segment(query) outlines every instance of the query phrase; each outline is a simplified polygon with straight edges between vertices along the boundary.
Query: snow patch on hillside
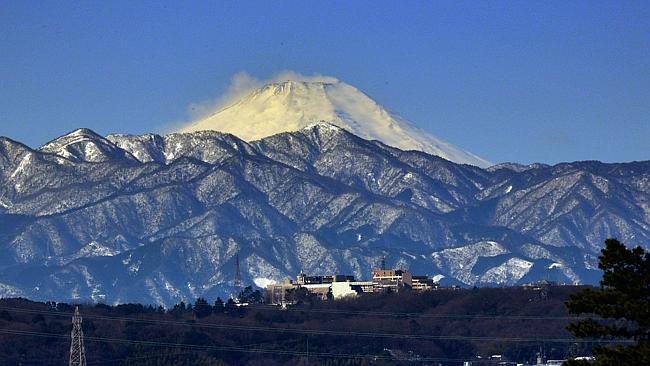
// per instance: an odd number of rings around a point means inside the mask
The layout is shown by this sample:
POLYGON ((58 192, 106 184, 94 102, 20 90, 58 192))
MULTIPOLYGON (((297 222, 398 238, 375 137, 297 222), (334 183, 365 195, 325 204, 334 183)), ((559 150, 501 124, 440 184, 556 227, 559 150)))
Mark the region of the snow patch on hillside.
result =
POLYGON ((254 284, 258 287, 266 289, 268 285, 273 285, 277 283, 275 280, 263 277, 259 277, 253 279, 254 284))
POLYGON ((503 285, 513 285, 530 271, 533 265, 532 262, 519 258, 510 258, 508 261, 496 267, 490 268, 481 278, 481 282, 491 283, 495 283, 503 285))
POLYGON ((447 249, 432 253, 432 258, 434 262, 439 268, 447 270, 451 276, 456 278, 465 283, 471 285, 479 281, 478 276, 472 274, 472 270, 478 261, 480 257, 492 257, 510 252, 500 244, 493 241, 482 241, 476 243, 460 247, 447 249))
POLYGON ((110 248, 96 241, 92 241, 80 249, 74 256, 75 258, 88 257, 112 256, 119 254, 119 251, 110 248))

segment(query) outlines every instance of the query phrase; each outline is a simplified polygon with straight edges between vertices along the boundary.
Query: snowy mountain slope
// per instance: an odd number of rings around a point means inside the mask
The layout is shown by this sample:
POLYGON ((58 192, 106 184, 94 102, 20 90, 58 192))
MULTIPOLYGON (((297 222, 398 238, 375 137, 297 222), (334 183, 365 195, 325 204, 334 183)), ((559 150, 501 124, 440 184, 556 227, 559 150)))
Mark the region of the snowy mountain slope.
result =
POLYGON ((340 128, 324 124, 317 124, 295 132, 278 134, 252 143, 259 151, 274 160, 282 162, 298 169, 326 176, 377 194, 407 201, 437 212, 450 212, 459 207, 475 201, 474 196, 486 181, 485 177, 475 173, 474 168, 468 166, 458 170, 468 174, 453 174, 448 169, 455 169, 458 165, 443 159, 413 151, 401 151, 376 142, 364 140, 340 128), (460 178, 455 180, 452 176, 460 178))
POLYGON ((133 160, 135 158, 124 150, 118 148, 105 138, 88 129, 82 128, 60 137, 42 146, 39 150, 43 152, 55 154, 64 158, 75 161, 96 162, 101 162, 120 159, 133 160))
POLYGON ((155 162, 163 164, 167 164, 179 158, 191 157, 210 164, 222 161, 230 157, 241 153, 252 154, 256 153, 249 145, 235 136, 214 131, 203 131, 192 134, 173 134, 162 136, 151 134, 141 136, 127 135, 109 135, 107 139, 136 158, 141 162, 155 162))
POLYGON ((253 92, 231 105, 203 119, 182 127, 181 132, 212 130, 231 133, 247 141, 253 141, 284 132, 297 131, 316 123, 323 122, 331 123, 365 139, 381 141, 386 144, 405 150, 417 150, 440 156, 451 161, 485 167, 491 166, 489 162, 461 149, 422 130, 403 118, 388 111, 359 90, 341 81, 321 82, 287 81, 269 84, 253 92))
POLYGON ((613 237, 622 238, 627 244, 647 246, 650 241, 650 162, 636 162, 624 164, 605 164, 598 162, 561 163, 551 167, 543 165, 508 177, 499 184, 497 189, 488 189, 492 192, 481 199, 493 206, 492 219, 483 222, 493 225, 505 226, 534 237, 543 242, 558 246, 578 246, 595 253, 600 250, 603 237, 613 237))
POLYGON ((376 141, 368 141, 330 124, 318 124, 292 132, 283 133, 248 143, 232 135, 210 131, 162 136, 110 135, 107 139, 85 130, 83 145, 111 147, 110 153, 70 155, 71 151, 83 152, 67 142, 38 151, 4 137, 0 142, 0 290, 38 299, 87 299, 111 302, 141 301, 168 304, 201 296, 224 296, 233 291, 234 257, 240 255, 245 283, 262 278, 279 281, 302 270, 312 273, 349 273, 365 279, 386 255, 390 266, 409 268, 416 273, 444 276, 446 281, 468 285, 498 285, 524 283, 547 277, 565 282, 597 282, 596 256, 605 238, 612 235, 631 245, 647 245, 650 234, 650 162, 619 164, 583 162, 522 167, 503 166, 487 170, 455 163, 418 151, 403 151, 376 141))

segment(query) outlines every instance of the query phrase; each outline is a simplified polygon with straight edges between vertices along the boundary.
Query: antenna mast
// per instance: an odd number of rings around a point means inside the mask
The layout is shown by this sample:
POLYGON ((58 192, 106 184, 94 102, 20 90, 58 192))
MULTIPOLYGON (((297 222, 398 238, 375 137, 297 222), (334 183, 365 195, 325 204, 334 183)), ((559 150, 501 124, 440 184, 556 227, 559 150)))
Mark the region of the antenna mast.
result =
POLYGON ((77 306, 72 320, 73 328, 72 326, 70 353, 69 366, 86 366, 86 358, 84 345, 83 338, 82 323, 82 319, 79 312, 79 307, 77 306))
POLYGON ((240 264, 239 254, 237 252, 236 259, 236 268, 234 284, 235 288, 239 291, 242 291, 242 282, 240 264))

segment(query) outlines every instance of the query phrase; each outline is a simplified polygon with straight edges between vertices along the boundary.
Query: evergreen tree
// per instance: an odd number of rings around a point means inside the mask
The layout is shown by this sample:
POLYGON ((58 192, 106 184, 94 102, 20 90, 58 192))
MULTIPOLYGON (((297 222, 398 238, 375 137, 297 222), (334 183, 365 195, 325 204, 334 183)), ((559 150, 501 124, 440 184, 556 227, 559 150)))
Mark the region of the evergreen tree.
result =
POLYGON ((224 307, 224 312, 233 317, 242 317, 245 315, 246 311, 246 307, 244 306, 238 306, 238 303, 233 300, 235 299, 229 298, 224 307))
POLYGON ((252 286, 247 286, 239 293, 238 299, 240 303, 245 303, 254 304, 263 303, 264 297, 259 290, 253 290, 252 286))
POLYGON ((223 300, 219 297, 218 297, 213 306, 213 313, 218 314, 223 313, 224 311, 224 304, 223 300))
POLYGON ((232 298, 229 298, 227 302, 224 307, 224 308, 226 312, 230 312, 234 311, 238 308, 235 302, 232 298))
POLYGON ((197 318, 201 318, 206 317, 212 314, 212 308, 209 304, 205 299, 201 297, 196 300, 193 308, 194 314, 197 318))
POLYGON ((174 305, 174 306, 170 311, 170 313, 175 314, 173 315, 179 316, 186 312, 187 310, 186 305, 184 301, 182 301, 179 303, 174 305))
MULTIPOLYGON (((589 318, 570 325, 566 328, 576 336, 582 338, 621 339, 632 340, 635 344, 628 346, 618 345, 614 347, 598 346, 594 348, 596 359, 594 365, 650 365, 650 254, 640 247, 629 249, 615 239, 608 239, 599 259, 599 268, 604 271, 599 290, 587 289, 573 295, 566 304, 570 314, 594 314, 601 319, 589 318)), ((585 361, 570 360, 565 365, 590 365, 585 361)))

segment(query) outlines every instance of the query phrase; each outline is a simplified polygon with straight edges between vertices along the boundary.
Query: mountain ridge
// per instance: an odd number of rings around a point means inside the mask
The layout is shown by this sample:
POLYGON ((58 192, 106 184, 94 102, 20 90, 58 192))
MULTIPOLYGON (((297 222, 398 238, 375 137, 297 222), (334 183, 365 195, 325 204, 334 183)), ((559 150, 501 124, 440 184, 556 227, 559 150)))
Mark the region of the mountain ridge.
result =
MULTIPOLYGON (((467 285, 513 285, 546 277, 563 282, 597 283, 599 275, 596 258, 604 237, 615 236, 631 245, 646 245, 650 240, 650 162, 616 163, 583 162, 488 169, 459 164, 419 151, 405 151, 364 139, 337 127, 319 124, 298 131, 284 133, 248 143, 232 135, 210 132, 166 135, 111 135, 97 138, 123 151, 92 162, 33 149, 0 137, 0 221, 9 225, 0 226, 0 248, 5 254, 0 262, 0 294, 25 296, 37 299, 85 299, 111 302, 138 301, 168 304, 201 296, 224 296, 233 291, 234 257, 240 255, 244 280, 249 283, 292 277, 302 269, 312 273, 348 273, 365 279, 386 255, 391 266, 408 268, 415 272, 443 277, 446 282, 467 285)), ((78 141, 69 146, 75 152, 90 142, 78 141)))

